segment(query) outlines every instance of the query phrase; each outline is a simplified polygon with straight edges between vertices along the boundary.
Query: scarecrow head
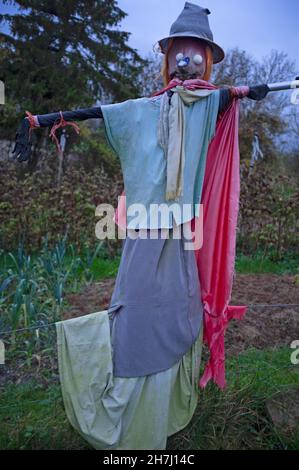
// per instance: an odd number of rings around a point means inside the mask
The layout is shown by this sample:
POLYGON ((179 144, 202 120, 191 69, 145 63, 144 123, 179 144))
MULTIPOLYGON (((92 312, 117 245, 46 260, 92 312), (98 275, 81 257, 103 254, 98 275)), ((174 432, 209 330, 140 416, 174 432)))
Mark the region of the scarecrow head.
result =
POLYGON ((195 38, 187 37, 181 37, 179 38, 175 38, 170 41, 164 60, 165 76, 167 73, 167 82, 175 77, 183 80, 199 78, 208 81, 210 78, 213 64, 212 51, 209 45, 203 41, 195 38))
POLYGON ((224 56, 224 52, 220 46, 214 42, 212 32, 209 25, 208 16, 210 12, 207 8, 203 8, 190 2, 186 2, 183 10, 171 27, 169 36, 159 41, 160 51, 164 54, 164 60, 162 73, 165 85, 173 78, 187 79, 198 78, 208 81, 211 75, 213 63, 217 63, 223 60, 224 56))

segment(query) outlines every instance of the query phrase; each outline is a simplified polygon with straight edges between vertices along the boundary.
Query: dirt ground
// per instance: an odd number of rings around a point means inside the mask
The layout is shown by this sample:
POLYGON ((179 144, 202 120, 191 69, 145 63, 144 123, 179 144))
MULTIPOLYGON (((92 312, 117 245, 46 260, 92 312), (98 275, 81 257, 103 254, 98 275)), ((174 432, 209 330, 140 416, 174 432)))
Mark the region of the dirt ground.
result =
MULTIPOLYGON (((243 320, 232 320, 227 330, 225 339, 227 355, 233 355, 252 347, 263 349, 267 347, 289 346, 292 341, 299 338, 299 307, 282 307, 262 308, 253 306, 248 308, 243 320)), ((237 274, 234 281, 231 305, 282 304, 299 304, 299 288, 295 283, 295 277, 289 275, 261 274, 255 275, 237 274)), ((114 286, 114 279, 109 279, 92 284, 80 293, 66 295, 70 307, 66 309, 63 315, 65 319, 106 309, 108 307, 114 286)))

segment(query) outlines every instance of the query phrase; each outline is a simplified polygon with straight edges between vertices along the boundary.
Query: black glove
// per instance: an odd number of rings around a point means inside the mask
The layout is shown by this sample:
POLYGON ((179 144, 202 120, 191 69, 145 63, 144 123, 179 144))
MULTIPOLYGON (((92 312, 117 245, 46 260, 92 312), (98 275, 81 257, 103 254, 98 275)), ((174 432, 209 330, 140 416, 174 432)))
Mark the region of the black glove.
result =
POLYGON ((31 153, 32 142, 29 131, 30 129, 30 124, 28 119, 24 118, 18 127, 15 139, 15 144, 14 148, 12 152, 13 154, 13 158, 18 160, 20 162, 27 161, 31 153))
POLYGON ((257 100, 257 101, 261 100, 265 98, 267 94, 270 90, 267 84, 261 84, 263 85, 259 85, 251 87, 248 89, 250 90, 248 95, 246 96, 249 98, 253 100, 257 100))

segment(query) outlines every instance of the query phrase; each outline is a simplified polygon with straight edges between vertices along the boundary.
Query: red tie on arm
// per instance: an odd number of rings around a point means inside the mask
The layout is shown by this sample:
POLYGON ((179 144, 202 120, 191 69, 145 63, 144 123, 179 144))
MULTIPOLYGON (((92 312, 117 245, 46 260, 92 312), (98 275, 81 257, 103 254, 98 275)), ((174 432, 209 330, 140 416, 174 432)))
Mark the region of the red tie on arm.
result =
POLYGON ((59 153, 62 154, 62 151, 57 137, 56 134, 57 129, 70 125, 74 128, 77 134, 81 133, 80 132, 80 129, 78 125, 74 122, 69 121, 65 121, 63 117, 62 111, 60 111, 60 115, 61 117, 59 122, 54 124, 52 128, 51 129, 50 134, 49 134, 53 141, 55 141, 56 146, 59 153))
MULTIPOLYGON (((57 129, 64 127, 68 125, 72 126, 75 130, 78 135, 80 133, 80 129, 78 125, 74 122, 69 121, 65 121, 63 115, 62 111, 60 111, 60 121, 54 124, 51 129, 49 135, 55 143, 57 148, 57 151, 62 155, 62 151, 57 137, 56 134, 57 129)), ((28 111, 26 111, 26 114, 30 124, 29 135, 31 135, 32 129, 39 127, 37 119, 37 116, 33 115, 28 111)))

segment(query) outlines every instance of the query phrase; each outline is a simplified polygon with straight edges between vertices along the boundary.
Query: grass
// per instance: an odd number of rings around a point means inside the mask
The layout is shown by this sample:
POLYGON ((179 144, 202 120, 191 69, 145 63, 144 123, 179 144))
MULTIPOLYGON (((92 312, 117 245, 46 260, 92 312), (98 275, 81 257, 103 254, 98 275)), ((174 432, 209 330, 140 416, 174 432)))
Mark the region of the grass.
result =
POLYGON ((120 261, 120 257, 119 256, 112 259, 109 259, 97 258, 94 260, 90 269, 94 280, 99 280, 107 278, 111 278, 116 277, 119 266, 120 261))
MULTIPOLYGON (((272 273, 281 275, 284 274, 298 274, 299 260, 297 256, 286 256, 283 260, 275 261, 268 257, 264 258, 261 254, 251 255, 246 255, 239 252, 236 257, 236 271, 245 274, 253 274, 272 273)), ((104 278, 116 277, 120 261, 120 256, 116 256, 115 258, 96 258, 91 266, 91 270, 94 280, 100 280, 104 278)))
POLYGON ((269 257, 264 257, 258 253, 254 255, 246 255, 238 252, 236 259, 236 271, 240 273, 247 274, 260 274, 264 273, 285 274, 298 274, 299 261, 298 256, 291 255, 286 255, 283 259, 276 261, 273 260, 269 257))
MULTIPOLYGON (((100 255, 91 262, 90 271, 93 276, 93 280, 99 280, 116 276, 118 268, 120 261, 120 256, 117 256, 109 258, 106 256, 102 256, 100 255)), ((13 262, 3 254, 0 257, 0 267, 5 267, 6 269, 10 269, 14 268, 13 262)), ((71 256, 65 256, 65 264, 70 267, 72 260, 71 256)), ((84 260, 82 259, 83 266, 80 266, 77 271, 77 274, 80 275, 84 270, 84 260)), ((34 262, 39 258, 38 253, 31 256, 32 261, 34 262)), ((80 256, 77 257, 80 258, 80 256)))
POLYGON ((192 421, 186 429, 169 439, 169 445, 171 449, 194 450, 206 449, 211 450, 222 449, 226 450, 249 449, 299 449, 299 426, 294 433, 287 435, 281 430, 275 428, 267 412, 266 401, 281 391, 296 387, 299 394, 299 368, 290 363, 290 351, 287 347, 274 350, 262 351, 251 349, 235 358, 227 358, 227 388, 222 393, 214 384, 209 383, 204 391, 200 391, 198 407, 192 421))
MULTIPOLYGON (((268 257, 264 258, 261 254, 253 255, 246 255, 241 253, 236 255, 236 271, 243 274, 253 274, 272 273, 281 275, 286 274, 298 274, 299 259, 294 256, 286 256, 283 260, 275 261, 268 257)), ((100 280, 106 278, 116 277, 120 261, 120 256, 116 256, 115 258, 96 258, 91 267, 91 272, 95 280, 100 280)))
POLYGON ((72 429, 68 421, 64 411, 60 388, 58 385, 52 385, 46 388, 42 385, 31 380, 30 382, 17 386, 13 384, 5 387, 5 392, 1 392, 0 405, 0 420, 1 424, 0 435, 0 449, 7 449, 5 450, 18 449, 22 450, 29 449, 85 449, 89 448, 87 443, 76 433, 72 429))
MULTIPOLYGON (((227 358, 227 377, 228 385, 225 391, 221 391, 211 383, 205 389, 199 392, 199 403, 192 421, 184 430, 168 439, 168 449, 184 450, 213 449, 299 449, 299 428, 292 433, 286 434, 273 425, 266 409, 266 400, 283 390, 287 390, 290 386, 299 387, 299 368, 290 363, 290 351, 287 347, 269 351, 250 350, 234 358, 227 358)), ((21 385, 10 384, 0 390, 0 449, 89 449, 89 445, 72 429, 65 414, 59 384, 44 386, 33 379, 21 385)))

